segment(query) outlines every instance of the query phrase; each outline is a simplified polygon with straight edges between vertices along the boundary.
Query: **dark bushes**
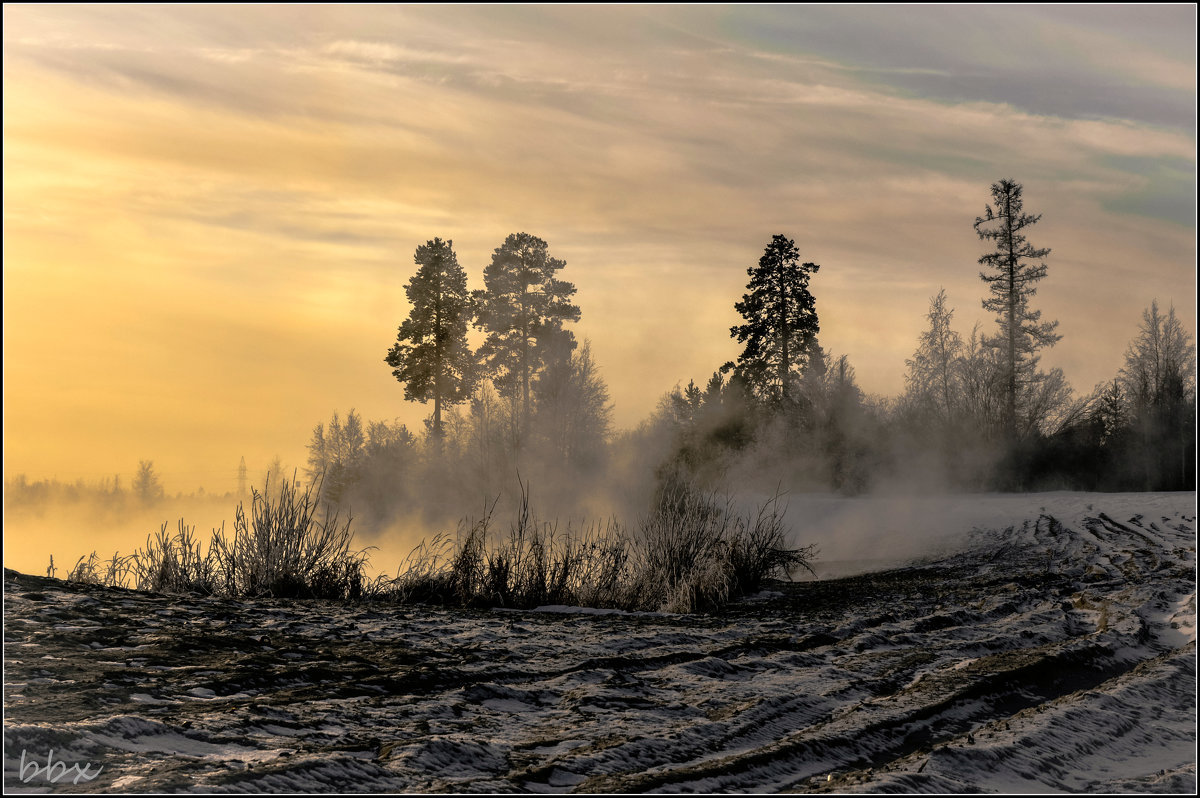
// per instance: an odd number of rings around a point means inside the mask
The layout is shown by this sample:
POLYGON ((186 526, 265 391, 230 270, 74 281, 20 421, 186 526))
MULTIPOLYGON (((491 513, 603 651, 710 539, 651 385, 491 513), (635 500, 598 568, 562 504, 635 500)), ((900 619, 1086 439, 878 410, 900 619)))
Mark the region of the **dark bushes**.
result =
POLYGON ((479 521, 461 523, 456 537, 440 534, 414 548, 393 576, 366 581, 367 550, 353 550, 349 518, 343 523, 327 508, 317 521, 317 485, 302 491, 284 480, 274 494, 252 490, 249 518, 239 502, 232 538, 215 529, 206 552, 183 520, 173 536, 164 527, 133 555, 101 561, 94 554, 77 562, 68 580, 164 592, 249 598, 369 599, 450 606, 528 608, 556 605, 690 612, 715 609, 736 598, 757 592, 766 578, 788 575, 812 562, 814 547, 788 548, 778 497, 766 501, 755 514, 740 515, 732 502, 681 483, 660 493, 652 509, 632 533, 615 520, 578 529, 538 520, 531 511, 527 488, 506 536, 492 535, 492 509, 479 521))
POLYGON ((394 579, 380 578, 371 587, 372 596, 407 603, 415 602, 474 607, 495 606, 527 609, 550 604, 677 612, 707 611, 759 590, 767 577, 790 575, 798 567, 808 567, 815 553, 813 547, 788 548, 777 497, 768 501, 754 515, 738 515, 732 503, 689 487, 661 494, 654 508, 632 535, 616 521, 579 530, 539 521, 531 514, 527 492, 505 537, 492 538, 490 511, 481 521, 461 524, 456 540, 444 534, 422 544, 407 557, 394 579))
POLYGON ((253 488, 249 520, 241 503, 237 506, 232 539, 226 537, 223 528, 212 533, 207 551, 181 518, 176 534, 169 536, 165 522, 157 534, 147 538, 146 546, 123 558, 116 553, 109 561, 100 561, 94 554, 79 560, 67 580, 162 592, 237 597, 352 599, 362 597, 368 550, 353 551, 349 519, 339 526, 337 513, 326 508, 322 519, 318 521, 316 496, 320 485, 311 485, 301 493, 293 484, 283 479, 273 497, 268 483, 261 494, 253 488))

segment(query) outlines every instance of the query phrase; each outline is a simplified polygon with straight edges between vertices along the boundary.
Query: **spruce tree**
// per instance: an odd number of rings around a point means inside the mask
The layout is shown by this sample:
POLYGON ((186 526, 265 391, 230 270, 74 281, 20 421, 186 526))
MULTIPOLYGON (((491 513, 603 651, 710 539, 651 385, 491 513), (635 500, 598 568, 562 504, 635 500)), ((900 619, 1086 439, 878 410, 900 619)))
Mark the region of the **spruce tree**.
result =
POLYGON ((761 399, 787 401, 793 398, 796 376, 805 364, 810 346, 819 330, 814 298, 809 291, 809 277, 821 267, 811 262, 801 263, 795 243, 782 235, 774 235, 757 265, 748 269, 748 291, 734 307, 747 322, 731 328, 731 335, 746 346, 737 361, 735 371, 761 399))
POLYGON ((149 505, 162 499, 164 495, 164 490, 153 468, 153 461, 139 461, 139 467, 132 484, 132 491, 142 503, 149 505))
POLYGON ((1036 350, 1055 344, 1062 337, 1054 332, 1058 322, 1041 322, 1041 312, 1029 309, 1029 300, 1036 292, 1035 284, 1047 275, 1047 266, 1040 262, 1050 252, 1049 248, 1037 249, 1030 244, 1021 231, 1039 221, 1042 215, 1023 214, 1022 185, 1004 178, 990 187, 995 206, 985 205, 985 216, 975 218, 974 227, 981 240, 994 242, 995 250, 980 257, 978 262, 991 271, 980 271, 980 278, 988 285, 991 296, 982 302, 983 309, 998 313, 999 333, 986 342, 1001 352, 1003 406, 1002 427, 1006 439, 1012 444, 1018 436, 1018 415, 1022 393, 1038 382, 1036 350))
POLYGON ((406 293, 412 308, 409 317, 399 326, 398 337, 385 358, 385 362, 393 368, 393 375, 405 385, 405 399, 425 403, 432 399, 434 404, 433 433, 439 441, 443 435, 442 407, 464 401, 471 395, 474 372, 474 358, 466 339, 467 326, 472 313, 465 272, 458 263, 451 242, 436 238, 416 248, 414 260, 419 269, 406 285, 406 293))
POLYGON ((574 284, 557 279, 555 275, 566 266, 565 261, 550 257, 546 241, 526 233, 508 235, 503 245, 496 249, 484 273, 485 290, 474 292, 477 313, 475 325, 488 333, 479 353, 499 392, 511 400, 521 400, 523 428, 527 426, 531 411, 531 383, 552 356, 575 349, 574 336, 562 324, 580 320, 580 309, 569 301, 576 292, 574 284))

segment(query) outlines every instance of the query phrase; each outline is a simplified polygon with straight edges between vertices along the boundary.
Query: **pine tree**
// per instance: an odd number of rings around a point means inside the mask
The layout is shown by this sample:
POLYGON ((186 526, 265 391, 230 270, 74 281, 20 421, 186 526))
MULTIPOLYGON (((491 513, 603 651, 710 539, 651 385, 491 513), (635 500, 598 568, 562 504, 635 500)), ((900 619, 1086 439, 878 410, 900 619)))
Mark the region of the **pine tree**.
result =
POLYGON ((757 265, 748 269, 750 280, 741 302, 735 303, 735 308, 747 322, 731 328, 731 335, 746 346, 736 362, 736 372, 761 399, 786 401, 793 398, 796 373, 805 365, 810 343, 820 330, 814 300, 808 288, 810 275, 820 268, 817 264, 799 262, 799 254, 794 242, 781 235, 774 235, 757 265))
POLYGON ((1119 380, 1115 379, 1103 389, 1093 413, 1093 417, 1099 429, 1099 446, 1111 448, 1125 433, 1129 423, 1125 397, 1119 380))
POLYGON ((565 349, 569 351, 575 348, 574 334, 562 328, 564 323, 578 321, 582 313, 569 299, 577 292, 574 285, 556 278, 555 274, 565 267, 565 261, 550 257, 546 241, 526 233, 508 235, 503 245, 496 249, 484 274, 485 290, 474 292, 477 314, 475 325, 488 332, 480 353, 499 392, 513 401, 520 399, 522 408, 522 426, 527 426, 531 411, 531 384, 551 356, 565 349))
POLYGON ((995 250, 980 257, 978 262, 993 272, 980 271, 980 277, 988 285, 991 297, 982 302, 983 309, 996 312, 1000 329, 998 335, 988 339, 988 343, 1002 352, 1003 419, 1001 428, 1010 444, 1018 438, 1018 415, 1022 394, 1039 380, 1036 370, 1038 349, 1053 345, 1062 337, 1054 332, 1058 322, 1041 322, 1041 312, 1029 309, 1029 300, 1036 292, 1035 284, 1047 275, 1046 263, 1038 263, 1050 253, 1050 248, 1036 249, 1027 240, 1021 231, 1039 221, 1042 215, 1023 214, 1022 185, 1011 180, 1005 179, 991 185, 991 191, 996 208, 985 206, 985 216, 975 218, 974 227, 980 240, 995 242, 995 250))
POLYGON ((416 248, 414 260, 419 269, 406 285, 406 293, 412 306, 409 317, 399 326, 398 337, 384 360, 393 368, 393 375, 405 385, 405 399, 423 402, 434 401, 433 431, 436 438, 442 438, 442 405, 452 405, 469 398, 472 390, 474 358, 466 339, 467 326, 471 315, 471 302, 464 271, 458 263, 451 242, 436 238, 416 248))

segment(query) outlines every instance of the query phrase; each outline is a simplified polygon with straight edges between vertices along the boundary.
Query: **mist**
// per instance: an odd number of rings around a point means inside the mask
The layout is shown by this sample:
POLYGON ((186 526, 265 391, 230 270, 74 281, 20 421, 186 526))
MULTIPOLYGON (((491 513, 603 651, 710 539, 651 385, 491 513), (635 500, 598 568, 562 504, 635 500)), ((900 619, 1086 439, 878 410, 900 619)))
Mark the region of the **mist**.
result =
MULTIPOLYGON (((124 492, 111 485, 5 482, 6 564, 27 573, 45 573, 52 555, 58 576, 66 576, 80 556, 130 554, 163 528, 174 534, 181 519, 206 544, 212 529, 230 530, 238 504, 249 506, 250 492, 276 493, 281 479, 317 490, 324 513, 351 519, 355 549, 370 549, 366 577, 398 573, 413 549, 441 534, 453 537, 486 517, 496 538, 505 536, 526 501, 540 527, 565 537, 607 527, 635 530, 663 495, 684 484, 751 516, 771 500, 778 501, 791 546, 815 545, 814 573, 823 579, 935 556, 962 542, 970 529, 1013 517, 1002 508, 1064 491, 1194 490, 1194 471, 1187 468, 1195 405, 1173 399, 1172 389, 1194 397, 1194 377, 1187 369, 1190 337, 1175 328, 1180 376, 1158 396, 1134 393, 1140 361, 1133 346, 1125 367, 1106 391, 1078 397, 1060 390, 1058 406, 1030 408, 1030 434, 1016 447, 1000 438, 996 396, 972 396, 971 373, 995 367, 985 350, 963 351, 952 364, 956 374, 948 402, 936 404, 915 374, 905 395, 889 399, 862 393, 848 358, 825 353, 815 342, 789 403, 757 396, 740 381, 715 370, 702 391, 694 381, 665 391, 651 416, 633 430, 613 430, 606 386, 588 345, 562 352, 534 378, 528 419, 518 394, 502 395, 488 380, 478 384, 469 398, 444 410, 442 434, 435 433, 432 417, 418 434, 397 421, 364 419, 351 407, 315 424, 304 468, 284 468, 278 461, 258 480, 248 476, 244 494, 164 496, 156 485, 134 485, 124 492)), ((984 394, 996 381, 983 379, 984 394)))
POLYGON ((66 578, 77 561, 93 552, 105 560, 117 553, 127 555, 144 546, 148 536, 158 533, 165 523, 169 533, 176 533, 180 518, 207 542, 211 529, 230 528, 237 500, 232 496, 178 497, 146 506, 131 502, 117 506, 94 497, 82 497, 76 500, 39 501, 33 504, 14 500, 6 485, 4 556, 5 566, 25 573, 46 575, 52 555, 57 578, 66 578))
MULTIPOLYGON (((5 562, 40 574, 53 562, 66 575, 79 556, 133 552, 157 531, 193 530, 200 541, 229 524, 255 495, 279 498, 281 488, 312 491, 325 516, 350 522, 354 546, 368 555, 366 578, 403 568, 408 552, 441 534, 460 542, 459 533, 483 522, 500 538, 528 509, 536 528, 561 539, 586 537, 601 529, 637 531, 675 497, 705 495, 705 504, 736 506, 749 515, 773 501, 788 506, 784 523, 791 546, 810 547, 840 571, 928 556, 966 527, 964 518, 931 522, 937 508, 920 498, 950 493, 1195 490, 1195 342, 1173 310, 1150 303, 1111 381, 1077 394, 1059 368, 1043 369, 1037 353, 1060 340, 1054 320, 1007 329, 1008 319, 1038 321, 1026 290, 1004 292, 1002 278, 984 281, 992 295, 983 305, 999 312, 995 327, 960 331, 945 290, 934 295, 907 365, 904 392, 892 398, 866 394, 849 357, 822 347, 818 300, 808 282, 821 266, 801 262, 793 240, 774 234, 735 307, 746 322, 729 332, 744 348, 736 360, 716 365, 710 376, 666 388, 651 415, 633 429, 616 430, 607 379, 589 339, 577 340, 573 328, 582 316, 577 289, 545 240, 520 232, 507 237, 484 272, 484 288, 471 290, 450 240, 435 238, 417 248, 407 290, 411 307, 384 359, 408 400, 432 410, 418 431, 396 420, 362 418, 354 408, 336 411, 313 426, 304 467, 288 473, 277 459, 261 481, 251 485, 243 465, 237 495, 166 498, 151 461, 142 461, 128 492, 113 483, 88 487, 6 480, 6 518, 10 533, 5 562)), ((1018 264, 993 252, 980 261, 1023 271, 1022 285, 1046 277, 1046 265, 1018 264)), ((1020 207, 1021 184, 1004 179, 991 187, 998 208, 1020 207)))

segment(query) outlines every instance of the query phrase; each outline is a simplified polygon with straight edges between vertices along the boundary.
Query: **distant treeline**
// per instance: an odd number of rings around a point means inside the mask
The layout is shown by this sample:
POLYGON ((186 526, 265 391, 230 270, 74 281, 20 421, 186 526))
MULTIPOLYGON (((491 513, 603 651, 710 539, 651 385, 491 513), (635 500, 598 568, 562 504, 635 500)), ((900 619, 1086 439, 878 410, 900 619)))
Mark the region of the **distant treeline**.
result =
POLYGON ((25 474, 18 474, 5 480, 5 501, 7 507, 19 507, 29 505, 75 503, 87 503, 97 506, 124 507, 129 504, 153 505, 164 497, 164 490, 151 460, 139 461, 138 471, 128 485, 123 485, 119 475, 102 478, 90 484, 81 478, 73 482, 65 482, 55 479, 30 481, 25 474))
MULTIPOLYGON (((568 326, 581 318, 574 285, 560 278, 566 263, 550 256, 546 241, 526 233, 512 234, 495 250, 481 289, 470 291, 450 241, 434 238, 415 250, 416 271, 405 288, 412 308, 384 359, 409 400, 433 404, 422 430, 394 422, 365 420, 353 410, 316 425, 308 445, 307 477, 321 481, 324 499, 352 506, 356 519, 378 528, 402 516, 454 522, 465 513, 483 514, 490 500, 529 484, 542 512, 634 512, 681 483, 709 490, 831 490, 854 493, 881 488, 908 490, 1195 490, 1196 481, 1196 349, 1172 306, 1164 314, 1156 299, 1147 309, 1111 379, 1078 396, 1059 368, 1041 369, 1039 353, 1062 338, 1031 304, 1037 283, 1046 277, 1049 249, 1033 247, 1025 233, 1041 216, 1024 213, 1021 184, 1003 179, 991 186, 992 201, 973 225, 986 250, 979 260, 985 309, 995 313, 995 327, 959 332, 944 289, 931 298, 926 327, 915 343, 902 395, 888 398, 863 394, 849 358, 822 349, 817 305, 808 280, 821 266, 801 261, 794 241, 776 234, 748 273, 747 292, 733 305, 745 321, 729 331, 743 350, 736 360, 718 366, 708 379, 667 390, 651 415, 635 429, 614 434, 608 388, 586 340, 580 346, 568 326), (466 332, 472 324, 486 335, 480 348, 469 347, 466 332)), ((92 490, 83 486, 25 482, 22 477, 7 483, 8 501, 68 497, 92 490)), ((146 461, 127 493, 115 479, 97 492, 154 502, 157 479, 146 461)))
POLYGON ((907 362, 906 390, 894 399, 864 395, 848 357, 826 352, 818 342, 819 320, 808 278, 821 267, 801 260, 794 241, 776 234, 749 273, 747 293, 734 305, 745 321, 729 331, 744 351, 704 381, 668 390, 650 418, 633 430, 613 435, 607 386, 586 342, 579 348, 567 324, 580 319, 573 285, 558 277, 566 262, 550 257, 545 241, 524 233, 509 236, 484 271, 484 289, 471 292, 450 242, 435 238, 415 250, 416 272, 406 287, 412 308, 386 358, 408 399, 434 404, 424 430, 360 418, 354 411, 316 426, 309 447, 308 475, 325 479, 325 496, 384 519, 407 513, 456 513, 515 487, 518 473, 547 503, 570 507, 600 496, 648 497, 678 482, 713 488, 865 491, 881 487, 974 490, 1195 490, 1195 346, 1172 308, 1163 313, 1156 300, 1147 309, 1112 379, 1079 396, 1059 369, 1040 369, 1039 353, 1062 337, 1031 305, 1036 283, 1047 276, 1046 250, 1033 247, 1023 232, 1041 218, 1023 212, 1022 185, 1004 179, 991 186, 992 201, 973 225, 988 250, 979 260, 987 292, 982 306, 996 314, 995 328, 958 332, 944 289, 931 298, 927 325, 907 362), (472 323, 487 334, 482 347, 472 351, 465 336, 472 323))
MULTIPOLYGON (((11 509, 56 504, 86 504, 96 508, 120 510, 155 506, 169 498, 195 500, 230 501, 248 496, 249 479, 243 458, 238 470, 238 490, 225 492, 207 491, 202 487, 190 494, 178 492, 169 497, 152 460, 141 460, 132 479, 123 481, 119 473, 90 482, 81 478, 68 482, 56 478, 31 480, 23 472, 6 478, 4 486, 6 506, 11 509)), ((285 474, 283 466, 277 456, 263 476, 265 484, 274 485, 295 474, 285 474)))

